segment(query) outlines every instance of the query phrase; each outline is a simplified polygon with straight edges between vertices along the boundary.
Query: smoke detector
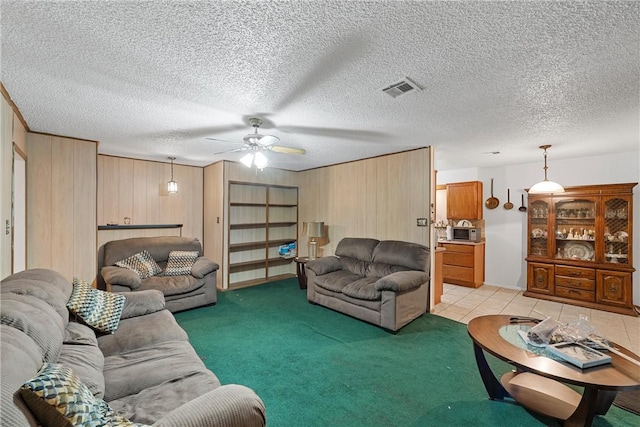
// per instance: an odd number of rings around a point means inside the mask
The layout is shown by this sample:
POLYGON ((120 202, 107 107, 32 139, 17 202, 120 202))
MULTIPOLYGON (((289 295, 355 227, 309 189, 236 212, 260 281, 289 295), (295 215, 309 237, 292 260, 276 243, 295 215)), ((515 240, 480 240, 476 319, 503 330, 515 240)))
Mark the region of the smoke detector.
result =
POLYGON ((403 79, 381 90, 384 92, 391 96, 391 97, 396 98, 402 95, 410 93, 416 91, 420 91, 421 89, 418 85, 407 77, 403 79))

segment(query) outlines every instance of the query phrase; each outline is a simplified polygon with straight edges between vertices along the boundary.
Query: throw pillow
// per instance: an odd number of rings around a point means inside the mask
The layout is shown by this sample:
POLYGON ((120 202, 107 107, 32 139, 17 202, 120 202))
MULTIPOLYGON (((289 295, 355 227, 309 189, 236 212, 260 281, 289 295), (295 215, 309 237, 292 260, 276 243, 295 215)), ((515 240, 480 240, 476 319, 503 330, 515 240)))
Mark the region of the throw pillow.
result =
POLYGON ((86 281, 81 281, 74 277, 73 282, 73 290, 67 304, 70 311, 77 316, 89 326, 101 332, 112 333, 116 330, 119 324, 122 311, 124 307, 125 296, 123 295, 103 291, 93 288, 86 281))
POLYGON ((167 264, 164 273, 167 276, 181 276, 190 274, 192 267, 199 255, 199 251, 170 251, 168 257, 167 264))
POLYGON ((126 268, 135 272, 143 279, 156 275, 162 272, 162 270, 148 251, 145 250, 133 255, 123 260, 116 262, 115 265, 121 267, 126 268))
POLYGON ((34 378, 24 383, 20 389, 20 393, 24 401, 40 423, 45 427, 52 426, 84 426, 88 427, 101 426, 112 426, 143 427, 142 424, 134 423, 119 415, 103 400, 94 396, 91 392, 70 369, 60 364, 45 363, 34 378))

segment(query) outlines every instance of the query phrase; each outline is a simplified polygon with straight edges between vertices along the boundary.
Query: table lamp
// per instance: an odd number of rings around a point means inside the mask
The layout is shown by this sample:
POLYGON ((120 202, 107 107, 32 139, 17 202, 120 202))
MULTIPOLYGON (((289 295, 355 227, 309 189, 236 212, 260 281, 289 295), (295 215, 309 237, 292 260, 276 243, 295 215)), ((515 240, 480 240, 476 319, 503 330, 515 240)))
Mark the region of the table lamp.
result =
POLYGON ((310 261, 316 259, 317 253, 317 243, 315 239, 324 235, 324 222, 304 222, 304 234, 309 238, 308 243, 308 257, 310 261))

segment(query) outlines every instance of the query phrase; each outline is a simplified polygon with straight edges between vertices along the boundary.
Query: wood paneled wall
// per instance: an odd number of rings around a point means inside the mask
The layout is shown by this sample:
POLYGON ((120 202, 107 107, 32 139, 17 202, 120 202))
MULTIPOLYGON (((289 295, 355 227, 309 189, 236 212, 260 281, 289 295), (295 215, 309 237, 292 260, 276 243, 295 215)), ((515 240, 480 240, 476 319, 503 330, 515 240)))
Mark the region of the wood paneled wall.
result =
POLYGON ((70 280, 75 276, 91 282, 95 279, 97 271, 96 252, 96 167, 97 143, 93 142, 33 133, 27 133, 27 268, 48 268, 58 271, 70 280))
MULTIPOLYGON (((332 255, 337 244, 343 237, 369 237, 383 240, 388 239, 415 242, 430 246, 429 227, 417 227, 417 218, 430 218, 430 179, 431 175, 430 158, 430 148, 415 150, 300 172, 298 177, 299 193, 299 234, 301 234, 303 221, 323 221, 328 232, 328 238, 318 241, 318 251, 320 256, 332 255)), ((304 256, 307 252, 306 237, 299 236, 299 253, 304 256)))
POLYGON ((224 248, 224 197, 225 190, 224 181, 224 162, 221 161, 204 168, 204 240, 203 240, 205 256, 217 263, 222 267, 217 270, 217 286, 221 287, 223 279, 223 262, 225 253, 224 248))
POLYGON ((13 119, 14 115, 8 100, 3 96, 0 97, 0 280, 12 273, 12 235, 5 232, 6 222, 11 221, 12 213, 12 158, 13 148, 12 137, 13 119))
MULTIPOLYGON (((183 224, 182 235, 188 237, 196 237, 203 243, 203 168, 174 164, 174 178, 179 188, 178 193, 172 194, 167 193, 167 184, 171 176, 171 163, 166 163, 98 155, 97 206, 97 220, 99 225, 110 223, 124 224, 124 218, 129 217, 132 224, 160 224, 179 223, 183 224)), ((126 237, 157 235, 166 235, 162 230, 128 230, 126 237)), ((109 233, 101 234, 98 247, 111 239, 109 233)), ((170 234, 176 234, 174 229, 170 234)))

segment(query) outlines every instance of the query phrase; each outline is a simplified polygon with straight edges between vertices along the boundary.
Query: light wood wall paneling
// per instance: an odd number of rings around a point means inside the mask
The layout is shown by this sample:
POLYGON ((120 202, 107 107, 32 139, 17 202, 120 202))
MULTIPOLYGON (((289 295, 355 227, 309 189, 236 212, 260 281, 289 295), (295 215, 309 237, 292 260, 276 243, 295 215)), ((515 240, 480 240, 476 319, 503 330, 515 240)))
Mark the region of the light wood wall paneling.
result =
MULTIPOLYGON (((186 209, 184 213, 189 220, 185 225, 183 232, 184 235, 198 237, 202 243, 204 239, 203 232, 203 217, 204 203, 203 199, 204 185, 204 169, 184 166, 180 166, 180 170, 184 175, 189 185, 184 191, 179 192, 180 196, 180 206, 175 207, 186 209)), ((179 209, 177 213, 178 218, 182 213, 179 209)))
MULTIPOLYGON (((183 224, 182 235, 186 237, 197 237, 202 243, 203 237, 203 168, 174 164, 174 179, 178 182, 179 190, 177 194, 169 194, 166 185, 171 175, 170 163, 139 160, 109 156, 99 155, 98 192, 99 204, 98 223, 116 222, 123 225, 125 216, 131 218, 131 224, 156 224, 179 223, 183 224)), ((160 235, 157 229, 145 230, 146 235, 160 235)))
POLYGON ((324 221, 330 235, 319 243, 319 254, 323 256, 333 254, 337 244, 343 237, 368 237, 409 241, 429 245, 429 227, 416 227, 416 218, 429 217, 430 169, 429 148, 405 152, 300 172, 299 177, 300 194, 299 205, 299 244, 301 255, 307 255, 307 238, 301 235, 302 223, 306 221, 324 221))
POLYGON ((0 96, 0 218, 1 222, 0 241, 0 279, 10 275, 12 271, 12 234, 5 234, 6 221, 10 221, 12 216, 12 160, 13 146, 12 142, 13 138, 12 131, 14 118, 14 114, 11 108, 10 98, 4 89, 4 86, 0 86, 3 96, 0 96))
POLYGON ((217 275, 217 286, 222 289, 223 281, 223 271, 227 271, 227 261, 224 255, 224 232, 226 225, 226 220, 224 216, 224 162, 218 162, 204 168, 204 186, 203 190, 204 198, 203 202, 204 218, 204 235, 203 239, 204 251, 205 256, 220 265, 217 275))
POLYGON ((97 144, 89 142, 74 143, 74 163, 73 167, 74 183, 74 256, 77 260, 75 267, 75 274, 82 279, 93 282, 97 273, 97 263, 94 256, 91 257, 92 262, 88 262, 88 254, 95 254, 97 238, 96 228, 97 224, 96 218, 97 178, 97 144))
POLYGON ((117 190, 118 194, 117 203, 117 207, 118 211, 116 219, 119 224, 124 224, 124 218, 127 217, 132 218, 133 212, 134 201, 133 197, 135 185, 134 184, 134 161, 131 159, 123 158, 118 160, 117 165, 118 174, 117 179, 117 190))
POLYGON ((147 204, 146 202, 148 187, 146 176, 146 171, 148 162, 140 160, 134 160, 133 169, 132 192, 132 196, 133 204, 131 214, 131 224, 149 224, 147 213, 147 204))
POLYGON ((297 172, 272 168, 267 168, 261 171, 254 168, 248 168, 241 163, 229 162, 224 162, 226 171, 225 172, 225 181, 233 181, 268 184, 276 185, 295 186, 297 185, 297 172))
POLYGON ((98 163, 100 166, 98 180, 99 185, 98 204, 100 208, 98 212, 98 224, 121 223, 119 207, 119 159, 114 157, 104 156, 98 156, 98 163))
MULTIPOLYGON (((162 185, 161 176, 161 164, 153 162, 149 162, 147 165, 146 177, 147 183, 147 192, 146 196, 147 210, 147 219, 148 223, 155 224, 160 223, 162 220, 161 214, 163 213, 161 203, 160 196, 162 189, 160 186, 162 185)), ((166 182, 165 184, 164 190, 166 193, 166 182)))
POLYGON ((31 133, 27 135, 27 153, 28 157, 27 168, 27 268, 52 268, 52 229, 50 221, 52 213, 52 155, 51 136, 31 133))
POLYGON ((70 281, 75 275, 92 283, 96 278, 97 266, 95 254, 96 240, 96 156, 97 146, 95 142, 39 134, 27 133, 27 268, 50 268, 60 272, 70 281))
POLYGON ((23 153, 27 153, 26 142, 26 137, 27 131, 24 125, 20 120, 19 116, 14 113, 13 116, 13 141, 23 153))
POLYGON ((72 277, 76 273, 73 271, 74 265, 68 261, 73 254, 73 246, 74 235, 73 231, 74 213, 73 196, 69 197, 74 191, 73 158, 74 142, 58 137, 52 137, 51 142, 52 149, 51 180, 52 185, 51 200, 51 218, 52 242, 56 249, 52 251, 51 268, 61 273, 66 277, 72 277))

